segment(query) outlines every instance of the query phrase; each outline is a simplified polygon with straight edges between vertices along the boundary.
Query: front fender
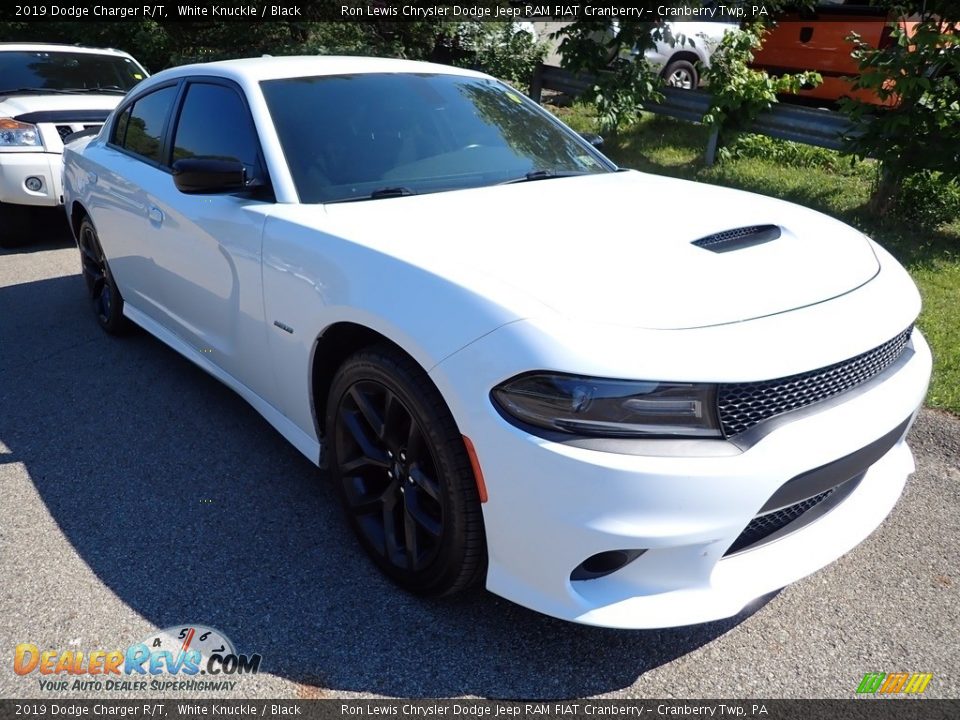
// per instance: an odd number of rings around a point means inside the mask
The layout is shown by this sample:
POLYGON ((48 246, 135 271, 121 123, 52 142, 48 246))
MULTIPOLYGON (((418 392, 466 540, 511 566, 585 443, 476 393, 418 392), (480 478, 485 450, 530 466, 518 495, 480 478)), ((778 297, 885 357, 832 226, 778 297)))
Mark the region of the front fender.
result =
MULTIPOLYGON (((412 263, 337 235, 284 218, 283 209, 266 220, 263 245, 263 280, 265 317, 268 328, 269 353, 279 389, 278 407, 304 431, 316 436, 310 393, 312 354, 317 338, 333 324, 347 322, 361 325, 384 336, 407 352, 427 371, 450 355, 484 335, 520 317, 515 310, 492 301, 487 294, 424 270, 412 263)), ((322 219, 323 208, 317 206, 315 213, 322 219)))

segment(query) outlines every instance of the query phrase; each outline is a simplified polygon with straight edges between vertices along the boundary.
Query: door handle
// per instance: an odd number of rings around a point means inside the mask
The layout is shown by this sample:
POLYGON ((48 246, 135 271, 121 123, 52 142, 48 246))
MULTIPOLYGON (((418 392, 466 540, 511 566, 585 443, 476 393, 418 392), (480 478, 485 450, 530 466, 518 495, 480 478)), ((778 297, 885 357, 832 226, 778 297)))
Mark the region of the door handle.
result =
POLYGON ((164 217, 163 212, 158 208, 154 206, 150 206, 148 213, 148 217, 151 222, 157 224, 162 224, 164 217))

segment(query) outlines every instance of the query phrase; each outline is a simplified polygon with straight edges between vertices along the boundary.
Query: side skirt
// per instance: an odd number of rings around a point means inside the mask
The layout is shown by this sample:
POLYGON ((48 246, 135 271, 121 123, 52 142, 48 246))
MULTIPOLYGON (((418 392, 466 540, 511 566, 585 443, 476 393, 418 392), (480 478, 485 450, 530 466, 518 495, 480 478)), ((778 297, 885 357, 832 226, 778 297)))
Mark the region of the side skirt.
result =
POLYGON ((208 373, 238 394, 269 422, 277 431, 314 464, 320 466, 321 462, 321 446, 317 439, 307 434, 275 407, 233 376, 225 371, 193 348, 179 337, 127 302, 124 306, 124 315, 155 337, 208 373))

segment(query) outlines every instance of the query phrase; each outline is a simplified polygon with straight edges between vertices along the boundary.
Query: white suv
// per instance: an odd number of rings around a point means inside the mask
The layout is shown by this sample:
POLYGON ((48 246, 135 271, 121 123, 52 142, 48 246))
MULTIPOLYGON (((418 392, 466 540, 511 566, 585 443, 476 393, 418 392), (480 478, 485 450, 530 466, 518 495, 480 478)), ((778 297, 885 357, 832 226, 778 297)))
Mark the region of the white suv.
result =
POLYGON ((664 24, 664 37, 645 53, 645 58, 656 68, 662 68, 661 75, 666 85, 686 89, 693 89, 699 86, 701 68, 709 68, 712 54, 726 33, 736 31, 738 27, 736 23, 719 22, 681 22, 664 24))
POLYGON ((98 128, 127 91, 149 74, 130 54, 111 49, 97 49, 55 44, 0 43, 0 246, 12 246, 27 240, 30 215, 42 207, 59 207, 62 203, 62 156, 64 139, 76 132, 98 128))

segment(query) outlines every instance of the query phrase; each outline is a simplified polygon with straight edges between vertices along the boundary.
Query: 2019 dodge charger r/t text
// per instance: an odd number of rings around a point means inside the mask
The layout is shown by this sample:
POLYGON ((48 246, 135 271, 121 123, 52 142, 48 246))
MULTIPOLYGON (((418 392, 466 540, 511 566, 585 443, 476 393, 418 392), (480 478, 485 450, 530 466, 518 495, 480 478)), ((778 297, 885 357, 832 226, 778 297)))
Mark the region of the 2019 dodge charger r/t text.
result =
POLYGON ((148 74, 129 54, 120 51, 41 43, 0 43, 0 247, 17 245, 29 240, 32 219, 38 209, 59 207, 62 200, 61 177, 62 173, 61 156, 64 140, 75 133, 97 130, 125 93, 148 74))
POLYGON ((755 599, 825 566, 870 535, 895 505, 914 463, 904 438, 924 398, 931 368, 929 348, 914 325, 921 304, 913 281, 891 256, 857 231, 815 211, 748 193, 619 169, 578 135, 513 89, 484 74, 430 64, 372 58, 290 57, 249 59, 174 68, 147 79, 118 106, 97 136, 68 144, 65 160, 66 205, 96 318, 112 334, 132 320, 236 391, 315 464, 324 459, 361 545, 394 582, 417 593, 440 595, 483 582, 489 590, 533 609, 572 621, 625 628, 672 626, 729 617, 755 599), (702 212, 686 213, 690 196, 702 212))

